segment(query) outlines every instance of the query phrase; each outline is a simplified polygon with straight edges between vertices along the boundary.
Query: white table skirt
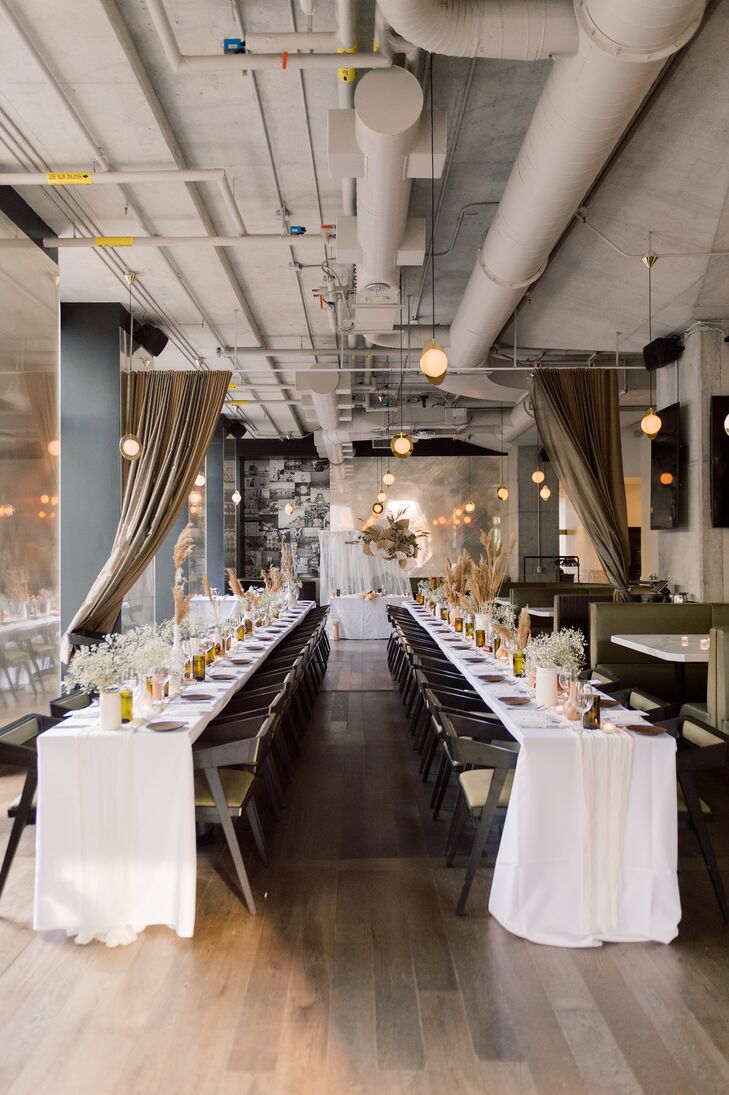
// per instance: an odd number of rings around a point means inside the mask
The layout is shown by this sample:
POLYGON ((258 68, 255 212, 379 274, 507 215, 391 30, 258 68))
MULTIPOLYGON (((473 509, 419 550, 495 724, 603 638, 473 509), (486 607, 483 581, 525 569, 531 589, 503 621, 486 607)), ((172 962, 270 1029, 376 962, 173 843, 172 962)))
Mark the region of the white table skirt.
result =
POLYGON ((235 681, 216 683, 209 678, 198 687, 214 697, 200 704, 173 699, 157 717, 187 722, 187 731, 160 733, 144 729, 101 732, 91 707, 79 712, 38 737, 39 788, 36 833, 36 869, 33 923, 36 930, 64 930, 82 943, 97 938, 111 945, 130 942, 149 924, 166 924, 182 937, 191 937, 194 929, 197 868, 192 753, 192 743, 286 635, 301 621, 314 603, 301 601, 296 612, 286 619, 286 625, 261 652, 248 651, 253 663, 246 667, 226 666, 224 672, 235 675, 235 681), (79 771, 93 771, 95 778, 81 781, 79 771))
MULTIPOLYGON (((676 741, 668 735, 649 737, 633 735, 633 755, 624 832, 621 886, 616 930, 605 934, 583 919, 583 894, 586 872, 585 841, 585 808, 580 771, 579 736, 562 725, 553 728, 520 726, 519 708, 510 708, 494 698, 509 688, 484 684, 460 656, 444 639, 445 632, 432 631, 433 617, 408 602, 406 607, 429 632, 519 742, 521 747, 492 883, 488 910, 505 928, 534 942, 562 946, 598 946, 604 941, 631 941, 652 940, 667 943, 676 937, 681 913, 677 879, 676 741)), ((592 862, 594 872, 601 864, 592 862)))
POLYGON ((379 596, 371 601, 357 594, 330 598, 330 613, 340 621, 340 638, 354 640, 386 639, 390 636, 390 629, 386 608, 387 604, 402 605, 407 599, 405 595, 392 594, 379 596))

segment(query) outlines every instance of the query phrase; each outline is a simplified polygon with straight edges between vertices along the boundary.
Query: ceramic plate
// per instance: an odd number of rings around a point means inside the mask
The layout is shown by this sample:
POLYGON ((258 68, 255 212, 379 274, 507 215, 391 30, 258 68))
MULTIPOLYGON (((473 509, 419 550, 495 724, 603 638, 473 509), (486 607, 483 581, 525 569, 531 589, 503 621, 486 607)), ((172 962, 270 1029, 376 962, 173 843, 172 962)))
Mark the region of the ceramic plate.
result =
POLYGON ((503 675, 488 672, 477 674, 480 680, 486 683, 497 683, 502 681, 505 679, 503 675))
POLYGON ((156 732, 164 732, 173 731, 186 728, 187 724, 183 722, 177 721, 156 720, 147 724, 147 728, 156 732))
POLYGON ((216 697, 209 693, 195 691, 193 692, 181 693, 179 698, 187 701, 196 702, 212 700, 216 697))
POLYGON ((235 675, 230 674, 211 673, 209 676, 211 680, 223 682, 229 682, 233 681, 237 679, 235 675))
POLYGON ((530 703, 529 697, 517 696, 505 696, 503 697, 499 697, 499 701, 504 704, 510 706, 524 706, 530 703))

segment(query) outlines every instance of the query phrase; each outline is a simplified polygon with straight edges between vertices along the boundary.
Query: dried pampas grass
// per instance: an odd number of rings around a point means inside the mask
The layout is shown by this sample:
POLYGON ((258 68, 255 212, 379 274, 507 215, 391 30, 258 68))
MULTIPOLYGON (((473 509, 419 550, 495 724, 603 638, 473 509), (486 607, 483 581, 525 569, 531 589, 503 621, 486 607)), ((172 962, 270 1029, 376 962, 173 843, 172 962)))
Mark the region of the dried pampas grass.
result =
POLYGON ((233 595, 240 599, 243 599, 245 595, 243 588, 233 568, 227 568, 227 572, 230 586, 233 595))
POLYGON ((515 540, 512 539, 507 550, 501 548, 500 540, 493 529, 486 533, 482 530, 479 537, 485 552, 480 555, 478 563, 472 561, 468 581, 468 590, 481 611, 486 611, 497 595, 504 579, 509 559, 515 540))
POLYGON ((185 592, 184 586, 180 584, 172 587, 174 607, 174 620, 176 625, 180 625, 186 620, 189 615, 191 596, 185 592))
POLYGON ((192 527, 189 523, 183 529, 178 537, 173 549, 173 559, 175 567, 175 585, 180 584, 182 577, 182 568, 190 557, 194 548, 195 538, 194 532, 192 527))
POLYGON ((521 651, 525 650, 529 642, 531 630, 531 621, 528 609, 524 606, 520 612, 517 629, 516 641, 517 649, 521 651))
POLYGON ((443 587, 448 601, 453 605, 458 604, 460 596, 467 592, 468 573, 472 561, 468 552, 464 548, 454 566, 447 559, 443 581, 443 587))

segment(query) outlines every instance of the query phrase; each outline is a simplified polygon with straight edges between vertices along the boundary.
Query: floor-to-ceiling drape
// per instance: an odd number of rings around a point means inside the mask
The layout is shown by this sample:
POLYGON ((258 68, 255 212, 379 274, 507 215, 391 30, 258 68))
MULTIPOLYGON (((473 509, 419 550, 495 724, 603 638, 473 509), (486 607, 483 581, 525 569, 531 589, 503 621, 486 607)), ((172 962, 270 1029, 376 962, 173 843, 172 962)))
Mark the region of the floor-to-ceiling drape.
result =
POLYGON ((562 370, 541 368, 536 371, 529 385, 539 433, 560 481, 593 543, 597 555, 618 600, 629 600, 628 577, 630 558, 627 513, 622 458, 617 377, 615 371, 594 369, 562 370))
POLYGON ((319 533, 320 547, 320 604, 327 604, 333 592, 338 588, 344 593, 358 593, 373 589, 381 589, 387 593, 409 593, 410 586, 406 571, 399 567, 398 562, 365 555, 360 542, 352 543, 359 535, 358 530, 328 530, 319 533))
MULTIPOLYGON (((141 456, 133 463, 123 462, 123 497, 121 515, 110 555, 67 631, 84 630, 107 632, 113 628, 120 612, 123 598, 152 559, 177 517, 196 477, 218 422, 231 374, 225 371, 191 372, 156 372, 124 374, 122 431, 136 433, 142 444, 141 456)), ((88 517, 90 522, 95 519, 91 508, 88 517)))

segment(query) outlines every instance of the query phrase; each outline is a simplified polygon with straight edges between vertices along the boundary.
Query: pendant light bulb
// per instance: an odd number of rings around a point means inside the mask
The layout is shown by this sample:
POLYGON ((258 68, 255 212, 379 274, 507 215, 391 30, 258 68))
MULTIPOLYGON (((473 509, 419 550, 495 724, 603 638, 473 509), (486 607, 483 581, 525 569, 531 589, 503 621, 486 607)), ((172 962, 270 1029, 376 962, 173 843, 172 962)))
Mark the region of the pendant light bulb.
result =
POLYGON ((381 503, 385 503, 387 499, 387 495, 384 490, 380 490, 377 496, 377 501, 381 503))
POLYGON ((403 459, 410 457, 413 451, 414 445, 411 436, 402 432, 392 438, 391 445, 391 452, 397 457, 403 459))
POLYGON ((509 496, 509 492, 508 487, 502 484, 498 487, 496 492, 497 496, 500 501, 506 501, 509 496))
POLYGON ((395 476, 388 468, 382 477, 382 481, 385 486, 389 487, 393 485, 395 481, 395 476))
POLYGON ((127 461, 132 462, 138 459, 141 454, 142 448, 141 442, 135 434, 131 433, 127 433, 119 440, 119 449, 122 456, 127 461))
POLYGON ((729 435, 729 415, 728 413, 724 420, 723 427, 726 434, 729 435))
POLYGON ((239 505, 242 499, 242 497, 239 491, 235 490, 231 496, 231 500, 235 506, 239 505))
POLYGON ((546 502, 550 497, 552 492, 550 488, 545 484, 540 488, 539 494, 542 500, 546 502))
POLYGON ((448 359, 445 352, 436 339, 432 338, 426 341, 423 347, 420 358, 420 367, 422 372, 431 383, 438 385, 444 380, 448 367, 448 359))
POLYGON ((650 440, 654 440, 662 428, 662 421, 659 415, 654 410, 651 406, 641 421, 640 426, 641 430, 650 440))
POLYGON ((372 505, 372 513, 378 516, 382 514, 384 510, 384 507, 381 502, 377 501, 372 505))
POLYGON ((291 502, 287 502, 284 507, 284 511, 288 516, 292 515, 294 511, 294 507, 291 502))
POLYGON ((544 482, 545 478, 545 474, 542 469, 538 468, 533 472, 531 476, 532 482, 538 485, 544 482))
POLYGON ((470 500, 465 503, 463 507, 464 511, 468 514, 474 514, 476 507, 475 503, 471 500, 470 500))
POLYGON ((203 487, 206 482, 206 478, 203 473, 199 473, 196 477, 194 482, 196 487, 203 487))

